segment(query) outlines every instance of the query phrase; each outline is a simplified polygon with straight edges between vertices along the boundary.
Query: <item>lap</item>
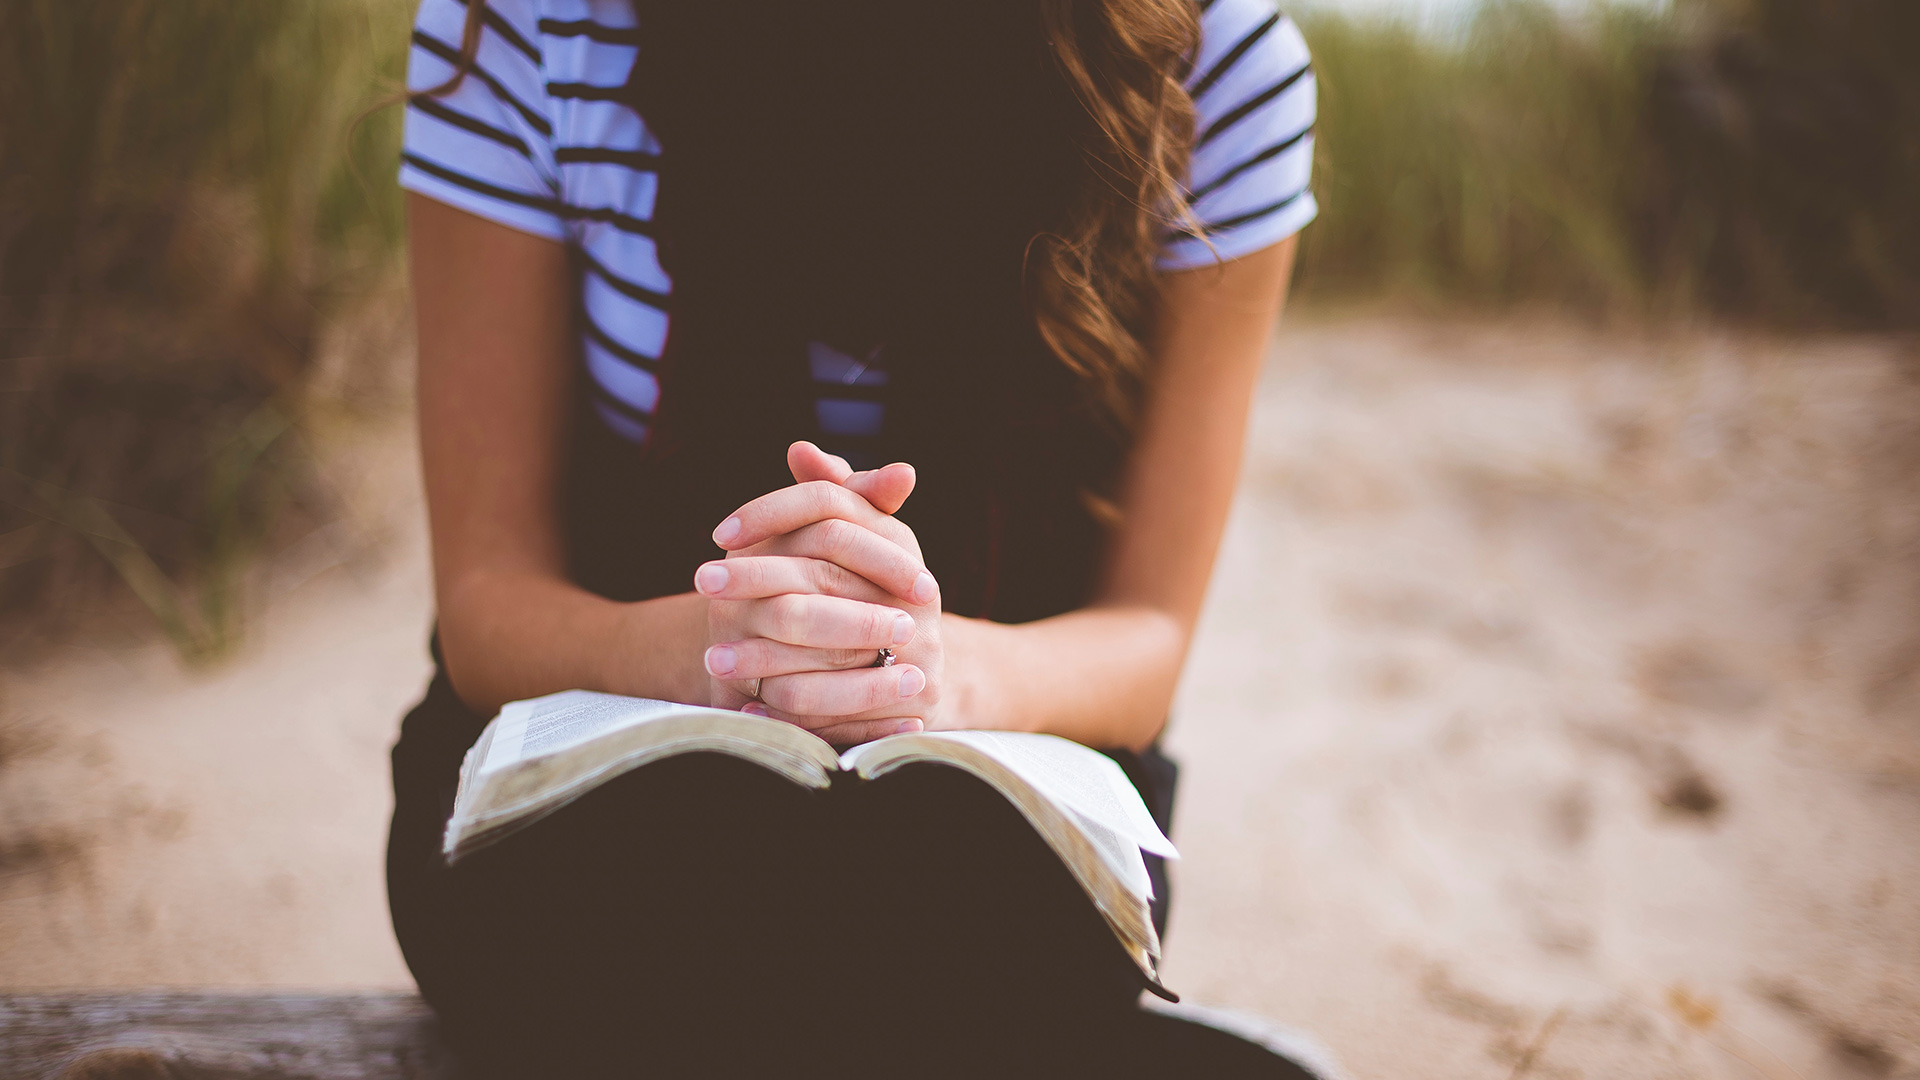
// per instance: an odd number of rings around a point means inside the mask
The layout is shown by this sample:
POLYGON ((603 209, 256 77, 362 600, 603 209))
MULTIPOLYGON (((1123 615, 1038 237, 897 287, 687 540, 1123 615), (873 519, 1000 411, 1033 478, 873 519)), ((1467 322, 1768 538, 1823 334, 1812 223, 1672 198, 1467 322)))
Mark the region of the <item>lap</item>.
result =
POLYGON ((512 836, 447 867, 437 850, 454 782, 416 725, 395 749, 397 804, 389 851, 389 885, 396 932, 423 992, 459 1040, 550 1044, 603 1038, 616 1029, 646 1040, 652 1054, 676 1046, 695 1056, 729 1052, 745 1031, 764 1043, 877 1030, 919 1047, 952 1041, 958 1029, 1026 1017, 1056 1027, 1129 1007, 1137 993, 1131 966, 1078 886, 1014 809, 980 780, 943 766, 910 766, 882 780, 814 792, 730 756, 697 753, 657 762, 619 777, 512 836))
POLYGON ((943 766, 910 766, 880 781, 814 792, 731 756, 696 754, 660 761, 620 777, 451 868, 439 856, 440 834, 451 806, 460 758, 481 727, 441 678, 409 719, 394 753, 396 807, 388 855, 390 901, 397 935, 421 989, 469 1060, 517 1072, 619 1073, 635 1062, 712 1074, 795 1071, 793 1054, 843 1053, 929 1075, 1019 1066, 1082 1070, 1096 1057, 1113 1076, 1161 1075, 1157 1062, 1241 1062, 1216 1075, 1282 1076, 1273 1057, 1227 1036, 1179 1027, 1137 1011, 1134 972, 1089 901, 1018 812, 980 780, 943 766))

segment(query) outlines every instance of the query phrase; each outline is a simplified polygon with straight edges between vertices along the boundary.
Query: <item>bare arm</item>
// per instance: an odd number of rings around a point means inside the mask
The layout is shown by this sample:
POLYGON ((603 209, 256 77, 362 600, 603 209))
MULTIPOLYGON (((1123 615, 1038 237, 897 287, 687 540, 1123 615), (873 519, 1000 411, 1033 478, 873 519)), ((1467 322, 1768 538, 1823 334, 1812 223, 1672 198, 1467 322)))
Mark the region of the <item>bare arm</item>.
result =
POLYGON ((631 604, 598 597, 566 581, 558 506, 561 437, 573 372, 573 277, 563 245, 496 224, 417 195, 408 195, 414 295, 419 329, 419 417, 442 648, 455 689, 470 707, 487 714, 506 701, 577 687, 693 702, 707 701, 708 677, 700 660, 707 629, 707 601, 693 592, 631 604))
MULTIPOLYGON (((572 373, 572 276, 564 248, 420 197, 409 196, 415 291, 420 331, 420 419, 443 650, 456 689, 471 707, 486 713, 506 701, 577 686, 694 702, 708 700, 708 600, 693 592, 631 604, 597 597, 565 580, 558 507, 561 436, 572 373)), ((1250 397, 1292 265, 1292 241, 1226 266, 1170 275, 1153 344, 1158 365, 1123 494, 1124 523, 1117 534, 1098 601, 1088 609, 1018 627, 944 615, 940 626, 954 661, 948 726, 990 726, 1049 731, 1095 745, 1143 745, 1158 735, 1202 600, 1234 486, 1250 397)))
POLYGON ((1152 345, 1157 365, 1122 494, 1123 521, 1116 532, 1096 602, 1088 608, 1028 624, 1008 626, 945 614, 942 622, 958 724, 1046 731, 1092 745, 1144 746, 1157 737, 1169 708, 1202 603, 1236 484, 1253 391, 1290 279, 1296 241, 1290 240, 1227 265, 1169 274, 1152 345))

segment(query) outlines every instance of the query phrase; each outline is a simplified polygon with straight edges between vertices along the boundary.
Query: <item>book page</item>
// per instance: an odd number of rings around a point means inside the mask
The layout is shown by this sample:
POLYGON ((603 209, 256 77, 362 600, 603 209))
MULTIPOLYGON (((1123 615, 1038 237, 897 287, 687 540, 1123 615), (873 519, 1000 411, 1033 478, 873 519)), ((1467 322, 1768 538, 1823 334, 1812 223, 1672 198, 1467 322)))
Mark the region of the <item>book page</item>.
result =
POLYGON ((701 711, 696 707, 663 701, 577 690, 571 690, 534 699, 512 702, 503 707, 479 770, 482 777, 524 761, 566 750, 604 734, 679 713, 701 711))
MULTIPOLYGON (((1139 794, 1115 761, 1096 751, 1066 739, 1050 735, 976 730, 926 733, 894 737, 901 739, 937 739, 965 744, 993 758, 1062 809, 1143 850, 1169 858, 1178 858, 1176 849, 1153 820, 1139 794)), ((884 739, 848 750, 840 759, 843 768, 853 770, 863 750, 883 745, 884 739)))
POLYGON ((1146 899, 1156 898, 1151 878, 1137 844, 1130 838, 1124 837, 1089 817, 1069 810, 1068 814, 1105 863, 1115 872, 1126 888, 1136 896, 1146 899))

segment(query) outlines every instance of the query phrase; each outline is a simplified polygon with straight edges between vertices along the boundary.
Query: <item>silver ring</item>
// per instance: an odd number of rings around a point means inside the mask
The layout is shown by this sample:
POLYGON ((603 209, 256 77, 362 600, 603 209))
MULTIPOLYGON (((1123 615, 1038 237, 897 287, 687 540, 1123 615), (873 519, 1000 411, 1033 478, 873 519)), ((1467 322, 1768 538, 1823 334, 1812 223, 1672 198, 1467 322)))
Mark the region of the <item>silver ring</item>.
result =
POLYGON ((897 661, 893 648, 880 648, 876 658, 871 667, 881 668, 891 666, 897 661))

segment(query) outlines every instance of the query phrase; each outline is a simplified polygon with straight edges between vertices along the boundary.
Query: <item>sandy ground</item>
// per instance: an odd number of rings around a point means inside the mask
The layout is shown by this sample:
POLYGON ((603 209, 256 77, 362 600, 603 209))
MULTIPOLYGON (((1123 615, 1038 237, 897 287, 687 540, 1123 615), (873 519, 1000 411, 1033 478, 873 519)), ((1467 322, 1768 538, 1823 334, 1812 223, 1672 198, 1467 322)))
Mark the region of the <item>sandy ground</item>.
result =
MULTIPOLYGON (((1186 767, 1175 835, 1184 852, 1166 975, 1190 999, 1263 1013, 1320 1035, 1359 1077, 1920 1077, 1920 489, 1920 362, 1909 343, 1698 336, 1602 337, 1564 328, 1350 320, 1301 324, 1283 334, 1261 393, 1246 478, 1170 741, 1186 767)), ((0 714, 0 988, 147 985, 390 987, 408 982, 385 921, 380 864, 387 796, 384 754, 401 711, 422 686, 429 589, 405 432, 390 428, 343 441, 338 472, 358 517, 280 574, 242 655, 217 671, 183 672, 161 646, 94 643, 5 676, 0 714)))

